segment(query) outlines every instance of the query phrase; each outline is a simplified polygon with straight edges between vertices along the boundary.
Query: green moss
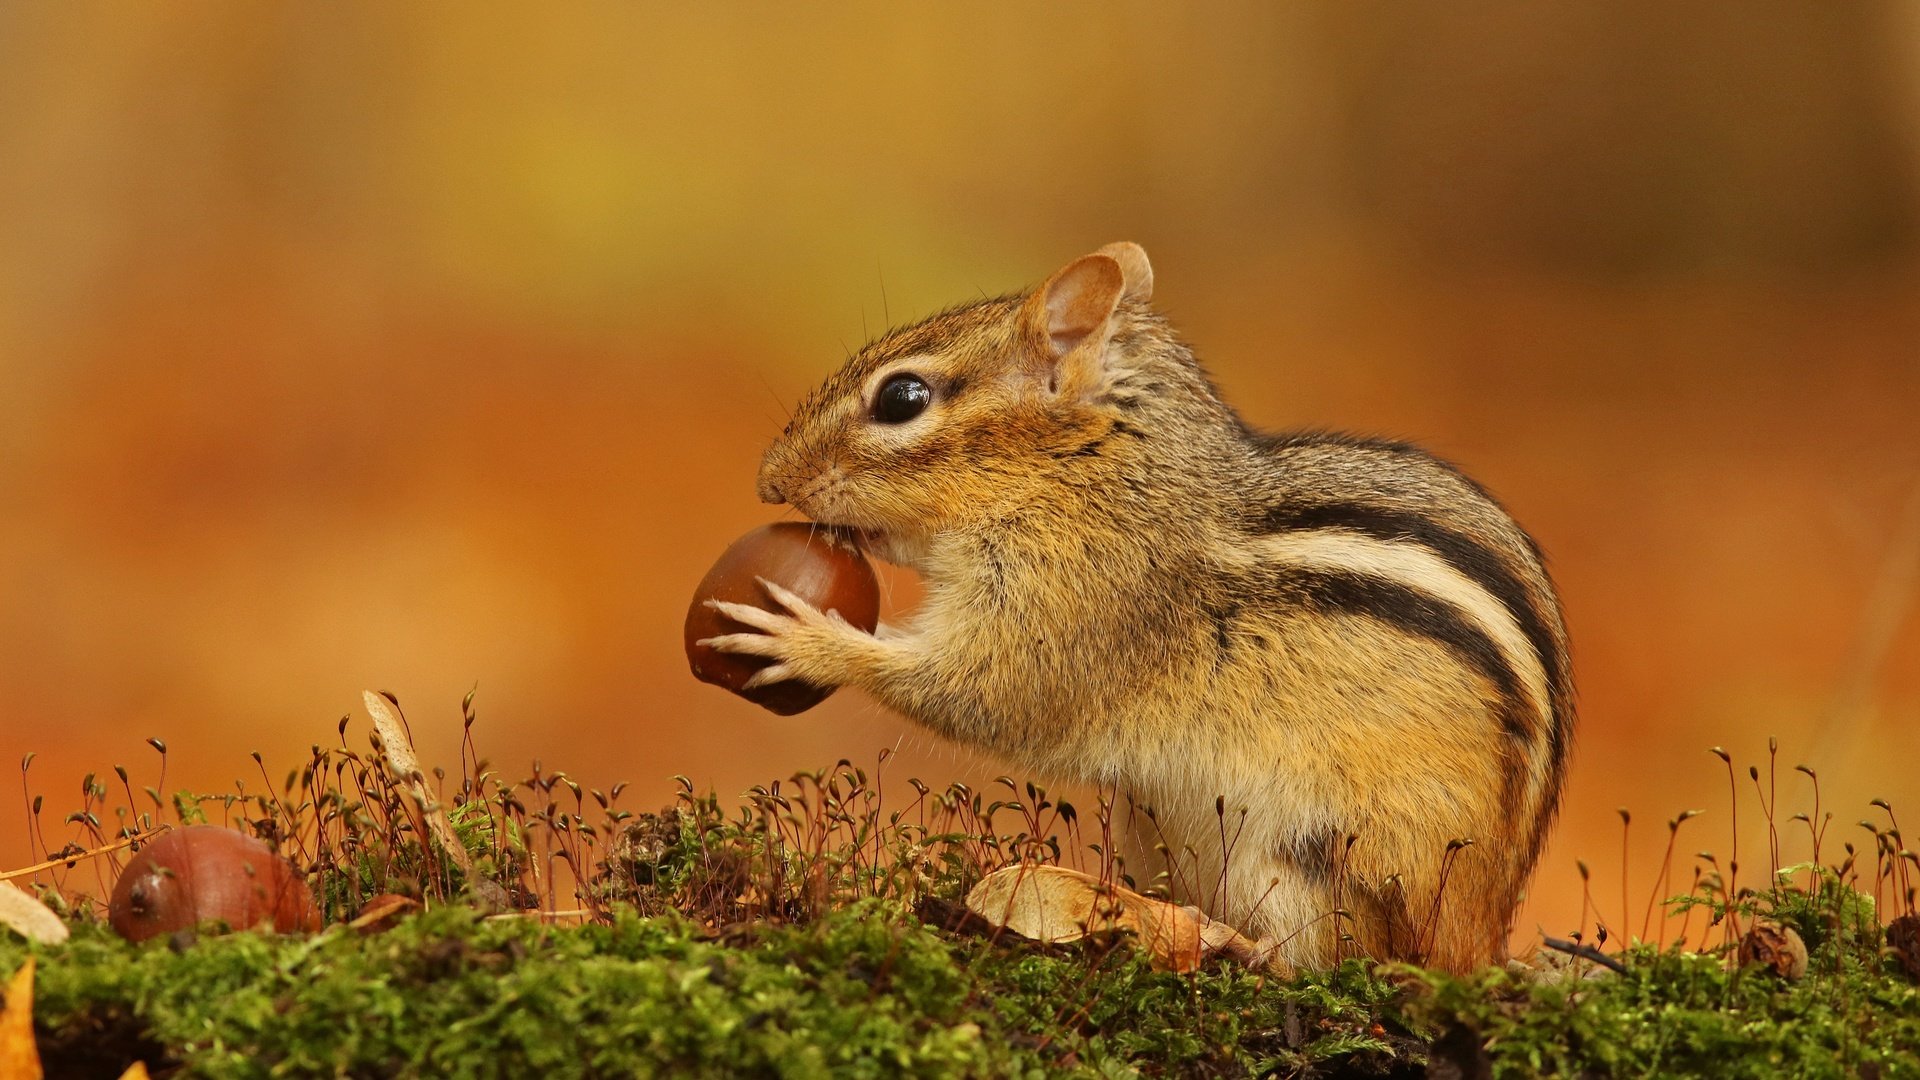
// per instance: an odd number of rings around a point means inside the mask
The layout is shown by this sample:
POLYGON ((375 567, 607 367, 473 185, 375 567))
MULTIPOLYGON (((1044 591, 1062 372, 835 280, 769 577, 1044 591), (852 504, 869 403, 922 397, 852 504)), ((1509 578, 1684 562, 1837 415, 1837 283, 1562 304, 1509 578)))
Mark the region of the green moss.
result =
POLYGON ((1438 1029, 1461 1024, 1485 1045, 1485 1061, 1494 1076, 1574 1075, 1760 1077, 1920 1076, 1920 991, 1887 969, 1787 982, 1755 969, 1730 971, 1719 958, 1642 950, 1630 954, 1627 974, 1529 984, 1499 970, 1465 980, 1420 973, 1411 978, 1424 992, 1409 998, 1407 1013, 1438 1029))
MULTIPOLYGON (((472 756, 444 805, 465 860, 424 839, 422 808, 377 762, 342 745, 291 773, 280 791, 174 798, 177 822, 232 819, 297 861, 334 926, 309 938, 237 934, 130 946, 88 917, 88 903, 47 890, 57 909, 78 912, 71 942, 39 950, 0 932, 0 976, 35 951, 41 958, 35 1019, 50 1077, 116 1076, 135 1058, 188 1077, 355 1076, 479 1077, 772 1076, 1420 1076, 1432 1062, 1466 1076, 1920 1076, 1920 990, 1888 955, 1875 897, 1892 891, 1900 915, 1914 910, 1913 856, 1888 817, 1871 850, 1784 869, 1760 891, 1696 870, 1693 891, 1664 905, 1707 922, 1716 942, 1761 919, 1794 929, 1809 948, 1806 977, 1786 982, 1757 968, 1733 970, 1724 956, 1636 946, 1610 955, 1625 971, 1587 979, 1580 963, 1556 973, 1487 971, 1466 978, 1357 960, 1283 981, 1222 962, 1187 976, 1152 971, 1128 938, 1096 938, 1068 948, 949 933, 923 923, 1000 867, 1075 857, 1120 876, 1103 847, 1113 809, 1104 803, 1084 833, 1074 809, 1004 777, 985 794, 957 784, 938 792, 910 780, 900 808, 883 803, 878 780, 847 764, 752 790, 731 810, 685 781, 673 806, 639 815, 555 772, 508 784, 472 756), (373 893, 418 896, 431 908, 380 934, 343 926, 373 893), (531 913, 569 909, 585 922, 557 926, 531 913)), ((87 778, 72 853, 104 847, 103 819, 119 817, 122 836, 155 828, 163 799, 147 788, 149 807, 108 807, 106 786, 87 778)))
MULTIPOLYGON (((1741 928, 1762 920, 1795 929, 1808 947, 1806 974, 1798 979, 1785 979, 1760 966, 1732 967, 1719 951, 1706 954, 1637 946, 1620 955, 1621 973, 1574 965, 1558 979, 1524 979, 1502 970, 1459 979, 1402 967, 1399 972, 1412 991, 1404 1006, 1408 1018, 1433 1030, 1462 1030, 1484 1048, 1473 1054, 1496 1076, 1575 1075, 1755 1077, 1920 1077, 1920 991, 1882 948, 1883 935, 1870 898, 1844 884, 1831 869, 1803 866, 1781 871, 1773 889, 1744 893, 1731 909, 1741 928), (1803 876, 1804 887, 1788 887, 1803 876)), ((1730 909, 1704 891, 1675 905, 1708 907, 1721 927, 1730 909)))
MULTIPOLYGON (((129 946, 97 926, 82 927, 66 946, 42 950, 36 1019, 53 1075, 72 1075, 92 1057, 116 1060, 105 1040, 123 1044, 121 1062, 158 1047, 189 1076, 389 1075, 412 1076, 983 1076, 1294 1070, 1331 1058, 1391 1057, 1387 1043, 1368 1036, 1393 989, 1356 966, 1286 988, 1225 967, 1195 978, 1153 972, 1120 941, 1092 950, 1037 950, 948 937, 885 905, 868 901, 809 926, 766 926, 724 945, 683 917, 620 915, 610 924, 557 928, 525 919, 484 919, 456 906, 428 912, 379 935, 336 927, 305 940, 246 933, 200 939, 180 948, 161 941, 129 946)), ((0 969, 18 965, 27 949, 17 941, 0 943, 0 969)))
MULTIPOLYGON (((131 946, 95 925, 83 925, 66 946, 40 949, 37 1021, 51 1076, 114 1075, 132 1057, 183 1065, 182 1076, 614 1076, 1417 1075, 1424 1072, 1427 1036, 1452 1030, 1471 1035, 1452 1044, 1496 1075, 1920 1076, 1920 990, 1878 958, 1811 975, 1793 983, 1697 954, 1630 950, 1625 975, 1539 981, 1496 970, 1461 979, 1400 966, 1374 970, 1360 960, 1283 983, 1225 964, 1189 977, 1153 971, 1119 939, 1069 951, 946 936, 889 905, 865 901, 806 926, 760 926, 723 941, 684 917, 619 914, 610 924, 556 927, 521 918, 485 919, 462 907, 437 908, 376 935, 336 927, 309 938, 240 934, 131 946)), ((13 970, 29 950, 18 939, 0 942, 0 970, 13 970)))

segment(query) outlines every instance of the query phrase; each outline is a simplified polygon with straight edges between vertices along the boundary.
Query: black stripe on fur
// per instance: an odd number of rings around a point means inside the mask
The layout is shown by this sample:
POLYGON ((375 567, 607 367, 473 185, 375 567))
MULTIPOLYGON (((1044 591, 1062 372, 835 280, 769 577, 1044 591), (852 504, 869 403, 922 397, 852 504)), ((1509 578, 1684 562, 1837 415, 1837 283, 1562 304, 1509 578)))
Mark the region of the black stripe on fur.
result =
POLYGON ((1557 762, 1564 753, 1564 724, 1558 700, 1563 693, 1564 663, 1558 643, 1535 606, 1527 587, 1496 553, 1468 536, 1447 528, 1419 514, 1353 502, 1329 502, 1281 506, 1268 511, 1255 527, 1259 533, 1276 533, 1340 529, 1387 541, 1411 541, 1427 548, 1497 599, 1513 618, 1542 664, 1549 700, 1542 703, 1550 712, 1548 734, 1550 753, 1557 762))

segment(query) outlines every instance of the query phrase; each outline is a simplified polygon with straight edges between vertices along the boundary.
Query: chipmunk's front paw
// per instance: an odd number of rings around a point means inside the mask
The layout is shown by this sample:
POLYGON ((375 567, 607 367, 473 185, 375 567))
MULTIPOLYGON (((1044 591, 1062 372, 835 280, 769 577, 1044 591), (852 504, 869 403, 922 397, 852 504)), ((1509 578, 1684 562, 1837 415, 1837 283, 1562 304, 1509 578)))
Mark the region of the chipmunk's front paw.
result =
POLYGON ((834 611, 823 612, 789 590, 764 578, 755 578, 785 614, 749 605, 717 600, 706 600, 707 606, 755 631, 722 635, 697 642, 723 652, 770 658, 773 662, 756 673, 744 684, 743 689, 752 689, 794 679, 825 689, 858 682, 863 664, 871 660, 876 648, 883 648, 874 636, 852 625, 834 611))

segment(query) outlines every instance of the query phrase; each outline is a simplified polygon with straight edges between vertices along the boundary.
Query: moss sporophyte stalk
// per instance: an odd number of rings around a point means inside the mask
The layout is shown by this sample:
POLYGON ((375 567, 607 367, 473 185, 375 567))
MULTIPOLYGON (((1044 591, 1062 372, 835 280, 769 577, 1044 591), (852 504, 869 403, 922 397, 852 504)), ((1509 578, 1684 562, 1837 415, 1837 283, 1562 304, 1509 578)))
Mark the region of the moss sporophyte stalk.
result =
POLYGON ((65 943, 36 945, 0 929, 0 981, 35 957, 32 1036, 48 1076, 116 1076, 137 1060, 158 1076, 1242 1076, 1424 1075, 1430 1063, 1468 1075, 1920 1076, 1920 994, 1912 969, 1920 922, 1913 914, 1913 865, 1890 807, 1876 811, 1872 845, 1824 844, 1823 859, 1783 859, 1820 842, 1820 827, 1776 831, 1780 857, 1735 885, 1704 852, 1691 876, 1668 865, 1639 876, 1657 892, 1626 897, 1631 918, 1584 919, 1538 959, 1461 976, 1358 957, 1288 977, 1221 959, 1184 974, 1160 971, 1127 933, 1099 932, 1069 944, 1041 945, 978 919, 961 901, 983 876, 1009 866, 1069 865, 1115 883, 1131 880, 1112 849, 1110 804, 1085 816, 1036 785, 1003 780, 987 791, 882 780, 848 763, 753 789, 735 806, 682 781, 673 804, 644 814, 548 768, 508 782, 473 750, 470 723, 458 770, 396 777, 384 752, 318 747, 275 788, 172 797, 87 780, 69 845, 47 850, 36 818, 36 846, 52 867, 18 877, 72 929, 65 943), (121 840, 198 822, 253 834, 305 873, 327 925, 315 934, 187 931, 132 945, 104 924, 99 896, 129 857, 121 840))

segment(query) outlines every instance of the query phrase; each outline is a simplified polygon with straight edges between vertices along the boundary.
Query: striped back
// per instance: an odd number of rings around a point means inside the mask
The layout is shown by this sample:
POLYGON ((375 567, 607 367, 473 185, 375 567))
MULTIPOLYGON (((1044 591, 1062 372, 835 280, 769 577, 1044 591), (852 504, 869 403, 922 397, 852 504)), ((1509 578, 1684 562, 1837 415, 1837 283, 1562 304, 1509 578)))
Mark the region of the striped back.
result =
POLYGON ((1269 586, 1283 602, 1376 619, 1450 649, 1497 687, 1504 701, 1503 723, 1524 768, 1508 780, 1524 817, 1534 817, 1536 846, 1556 804, 1574 719, 1572 680, 1561 608, 1538 547, 1491 495, 1452 466, 1408 444, 1323 433, 1250 438, 1277 462, 1275 490, 1262 493, 1262 506, 1245 525, 1273 567, 1269 586))

